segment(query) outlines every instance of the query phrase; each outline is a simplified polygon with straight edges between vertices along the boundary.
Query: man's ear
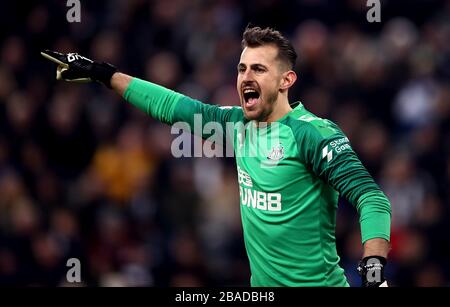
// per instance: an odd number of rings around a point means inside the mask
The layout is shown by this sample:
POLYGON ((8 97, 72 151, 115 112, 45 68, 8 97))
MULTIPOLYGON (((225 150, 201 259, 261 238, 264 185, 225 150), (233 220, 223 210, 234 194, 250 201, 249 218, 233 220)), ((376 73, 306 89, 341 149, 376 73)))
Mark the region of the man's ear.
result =
POLYGON ((297 76, 295 72, 291 70, 288 71, 284 73, 283 72, 280 88, 280 90, 286 90, 290 88, 295 82, 297 80, 297 76))

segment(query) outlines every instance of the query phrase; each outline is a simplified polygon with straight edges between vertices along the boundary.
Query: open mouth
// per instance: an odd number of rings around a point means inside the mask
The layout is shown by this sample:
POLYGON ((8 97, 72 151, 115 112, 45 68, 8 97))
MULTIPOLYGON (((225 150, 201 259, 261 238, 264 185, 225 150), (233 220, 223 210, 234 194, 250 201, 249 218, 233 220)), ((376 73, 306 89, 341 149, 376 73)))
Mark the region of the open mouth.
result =
POLYGON ((255 105, 259 102, 260 94, 258 91, 252 88, 244 88, 243 92, 243 96, 246 108, 247 107, 251 107, 255 105))

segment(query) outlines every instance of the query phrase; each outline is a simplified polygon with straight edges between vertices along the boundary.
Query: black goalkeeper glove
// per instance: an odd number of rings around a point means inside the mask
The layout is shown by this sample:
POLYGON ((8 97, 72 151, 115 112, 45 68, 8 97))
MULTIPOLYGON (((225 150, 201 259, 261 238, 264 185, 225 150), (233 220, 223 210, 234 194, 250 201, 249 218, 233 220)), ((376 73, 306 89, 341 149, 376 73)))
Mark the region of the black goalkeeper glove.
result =
POLYGON ((362 287, 388 287, 387 282, 384 277, 384 268, 387 262, 386 258, 379 256, 370 256, 362 259, 359 264, 357 269, 360 276, 362 280, 362 287))
POLYGON ((57 70, 57 79, 74 82, 86 82, 97 81, 102 83, 111 89, 110 81, 112 76, 118 69, 114 66, 106 62, 99 63, 76 53, 71 53, 65 54, 49 50, 45 50, 40 53, 41 55, 58 65, 57 70))

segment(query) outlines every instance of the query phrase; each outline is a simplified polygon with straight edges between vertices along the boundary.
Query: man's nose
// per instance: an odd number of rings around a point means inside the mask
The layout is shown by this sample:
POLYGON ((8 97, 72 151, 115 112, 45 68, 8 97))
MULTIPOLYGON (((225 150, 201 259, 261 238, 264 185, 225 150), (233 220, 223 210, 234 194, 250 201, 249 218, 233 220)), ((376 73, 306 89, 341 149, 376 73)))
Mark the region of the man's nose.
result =
POLYGON ((254 79, 254 77, 251 69, 247 69, 243 74, 242 79, 242 81, 253 81, 254 79))

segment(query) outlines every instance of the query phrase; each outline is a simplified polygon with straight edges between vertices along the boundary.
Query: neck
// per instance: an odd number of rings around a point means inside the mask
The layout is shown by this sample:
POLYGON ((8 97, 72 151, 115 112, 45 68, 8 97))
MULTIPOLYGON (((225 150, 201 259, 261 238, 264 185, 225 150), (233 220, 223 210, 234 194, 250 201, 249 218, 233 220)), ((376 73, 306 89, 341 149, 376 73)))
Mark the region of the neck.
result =
POLYGON ((266 122, 270 123, 276 121, 284 116, 291 111, 292 111, 292 109, 286 96, 281 96, 275 103, 272 111, 268 116, 266 122))

